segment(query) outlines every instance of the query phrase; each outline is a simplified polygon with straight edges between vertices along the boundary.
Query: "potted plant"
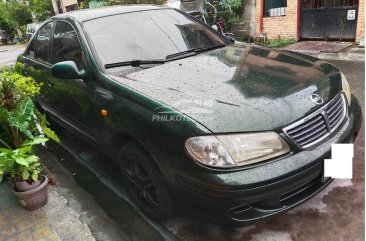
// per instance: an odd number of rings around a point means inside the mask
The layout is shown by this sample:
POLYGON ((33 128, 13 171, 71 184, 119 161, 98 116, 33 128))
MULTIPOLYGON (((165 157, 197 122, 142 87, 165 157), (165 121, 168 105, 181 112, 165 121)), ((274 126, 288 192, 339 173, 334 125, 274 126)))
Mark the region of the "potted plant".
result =
POLYGON ((23 73, 23 64, 17 63, 12 68, 2 69, 0 76, 0 174, 0 182, 4 175, 8 175, 10 180, 13 185, 13 193, 19 198, 22 205, 28 210, 34 210, 46 204, 47 202, 47 188, 48 178, 41 175, 42 166, 37 155, 34 152, 34 146, 45 142, 50 139, 52 139, 58 142, 59 140, 56 134, 47 126, 48 124, 46 117, 37 110, 34 104, 34 98, 40 92, 41 85, 35 82, 33 78, 24 76, 23 73))

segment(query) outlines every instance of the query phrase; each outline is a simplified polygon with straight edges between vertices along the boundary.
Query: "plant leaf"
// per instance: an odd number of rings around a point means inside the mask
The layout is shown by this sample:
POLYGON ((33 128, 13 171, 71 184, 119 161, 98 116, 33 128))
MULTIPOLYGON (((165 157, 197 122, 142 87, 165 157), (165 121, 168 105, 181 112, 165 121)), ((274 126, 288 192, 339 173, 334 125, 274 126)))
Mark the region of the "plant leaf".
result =
MULTIPOLYGON (((26 158, 29 164, 31 164, 35 162, 37 162, 35 164, 37 164, 38 158, 36 155, 32 155, 26 158)), ((34 165, 36 166, 38 165, 34 165)))
POLYGON ((9 119, 8 117, 9 122, 9 126, 17 128, 23 133, 30 138, 33 138, 31 131, 28 129, 29 123, 31 120, 34 106, 32 100, 28 97, 23 100, 19 103, 18 103, 16 107, 13 111, 9 112, 9 119))
POLYGON ((24 155, 28 153, 32 150, 32 146, 26 146, 21 148, 20 148, 14 151, 15 152, 19 155, 24 155))
MULTIPOLYGON (((3 165, 7 164, 7 157, 1 157, 0 155, 0 168, 2 164, 3 165)), ((1 168, 0 170, 1 172, 1 168)))
POLYGON ((0 155, 3 154, 9 154, 13 152, 13 150, 5 148, 0 148, 0 155))
POLYGON ((38 173, 34 172, 35 173, 32 173, 31 177, 34 182, 38 180, 38 173))
POLYGON ((24 181, 28 180, 30 176, 29 172, 27 170, 23 170, 21 174, 21 176, 23 180, 24 181))
POLYGON ((29 167, 29 164, 26 158, 20 157, 15 157, 15 162, 19 164, 20 165, 24 166, 29 167))
POLYGON ((40 144, 45 142, 49 140, 48 138, 44 137, 36 137, 32 139, 23 143, 22 146, 30 146, 40 144))
POLYGON ((43 132, 48 138, 53 140, 57 142, 61 142, 60 141, 58 137, 55 132, 50 129, 47 125, 48 123, 45 115, 42 115, 40 119, 41 123, 41 127, 43 132))

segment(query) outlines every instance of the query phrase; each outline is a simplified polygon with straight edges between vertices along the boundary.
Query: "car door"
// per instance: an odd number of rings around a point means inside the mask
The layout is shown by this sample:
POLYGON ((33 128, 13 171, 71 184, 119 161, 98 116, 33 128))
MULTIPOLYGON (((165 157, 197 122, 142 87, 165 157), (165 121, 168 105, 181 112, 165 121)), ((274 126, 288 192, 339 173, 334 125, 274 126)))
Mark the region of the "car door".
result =
MULTIPOLYGON (((54 93, 52 97, 51 104, 64 119, 66 123, 95 142, 98 138, 98 132, 100 125, 100 119, 95 107, 95 83, 89 74, 89 78, 85 79, 60 79, 53 76, 49 79, 49 84, 52 88, 54 93)), ((79 71, 83 70, 89 73, 88 66, 77 31, 75 29, 69 22, 59 20, 55 22, 55 26, 53 34, 52 45, 52 64, 54 64, 65 61, 74 61, 79 71)))

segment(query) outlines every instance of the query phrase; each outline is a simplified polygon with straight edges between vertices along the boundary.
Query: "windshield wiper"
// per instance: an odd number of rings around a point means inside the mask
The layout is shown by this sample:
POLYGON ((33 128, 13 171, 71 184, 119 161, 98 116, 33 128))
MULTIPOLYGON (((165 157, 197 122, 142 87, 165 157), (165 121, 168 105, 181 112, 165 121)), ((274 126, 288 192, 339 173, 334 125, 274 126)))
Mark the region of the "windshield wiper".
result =
POLYGON ((107 64, 104 65, 105 69, 114 68, 116 67, 127 66, 137 67, 141 65, 152 64, 161 64, 165 63, 165 60, 161 59, 158 59, 154 60, 135 60, 122 62, 107 64))
POLYGON ((196 49, 190 49, 188 50, 172 54, 166 56, 166 59, 172 59, 186 55, 188 56, 186 57, 191 56, 196 54, 196 49))
POLYGON ((221 44, 220 45, 216 45, 208 47, 198 48, 194 49, 190 49, 185 51, 180 52, 169 55, 166 56, 166 59, 172 59, 184 56, 187 57, 203 52, 209 51, 212 50, 219 48, 225 47, 227 45, 221 44))
POLYGON ((221 44, 223 45, 216 45, 208 47, 201 48, 191 49, 166 56, 166 59, 145 60, 136 60, 120 62, 117 63, 105 64, 105 69, 114 68, 116 67, 127 66, 137 67, 141 65, 154 64, 162 64, 168 61, 170 61, 177 58, 181 58, 182 56, 187 57, 194 55, 198 53, 204 52, 219 48, 226 46, 227 45, 221 44))
POLYGON ((216 45, 208 47, 200 48, 196 49, 195 53, 196 52, 197 53, 209 51, 220 48, 227 46, 224 44, 219 44, 221 45, 216 45))

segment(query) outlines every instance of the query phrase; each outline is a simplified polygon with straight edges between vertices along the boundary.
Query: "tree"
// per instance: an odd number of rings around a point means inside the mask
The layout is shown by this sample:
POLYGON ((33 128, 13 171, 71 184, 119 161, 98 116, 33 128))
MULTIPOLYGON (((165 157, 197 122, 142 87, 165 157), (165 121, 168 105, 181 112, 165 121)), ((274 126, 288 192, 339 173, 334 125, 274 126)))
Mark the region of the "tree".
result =
POLYGON ((37 21, 45 21, 49 16, 49 14, 51 10, 51 0, 30 0, 29 3, 30 10, 32 11, 37 21))
POLYGON ((17 0, 9 0, 6 2, 0 2, 0 15, 3 22, 7 24, 10 28, 16 30, 19 37, 23 37, 22 26, 23 26, 30 22, 31 22, 32 17, 31 12, 28 6, 22 2, 18 2, 17 0))
POLYGON ((6 12, 5 3, 4 3, 0 1, 0 30, 4 30, 9 31, 11 30, 11 26, 8 23, 7 19, 5 18, 6 12))

